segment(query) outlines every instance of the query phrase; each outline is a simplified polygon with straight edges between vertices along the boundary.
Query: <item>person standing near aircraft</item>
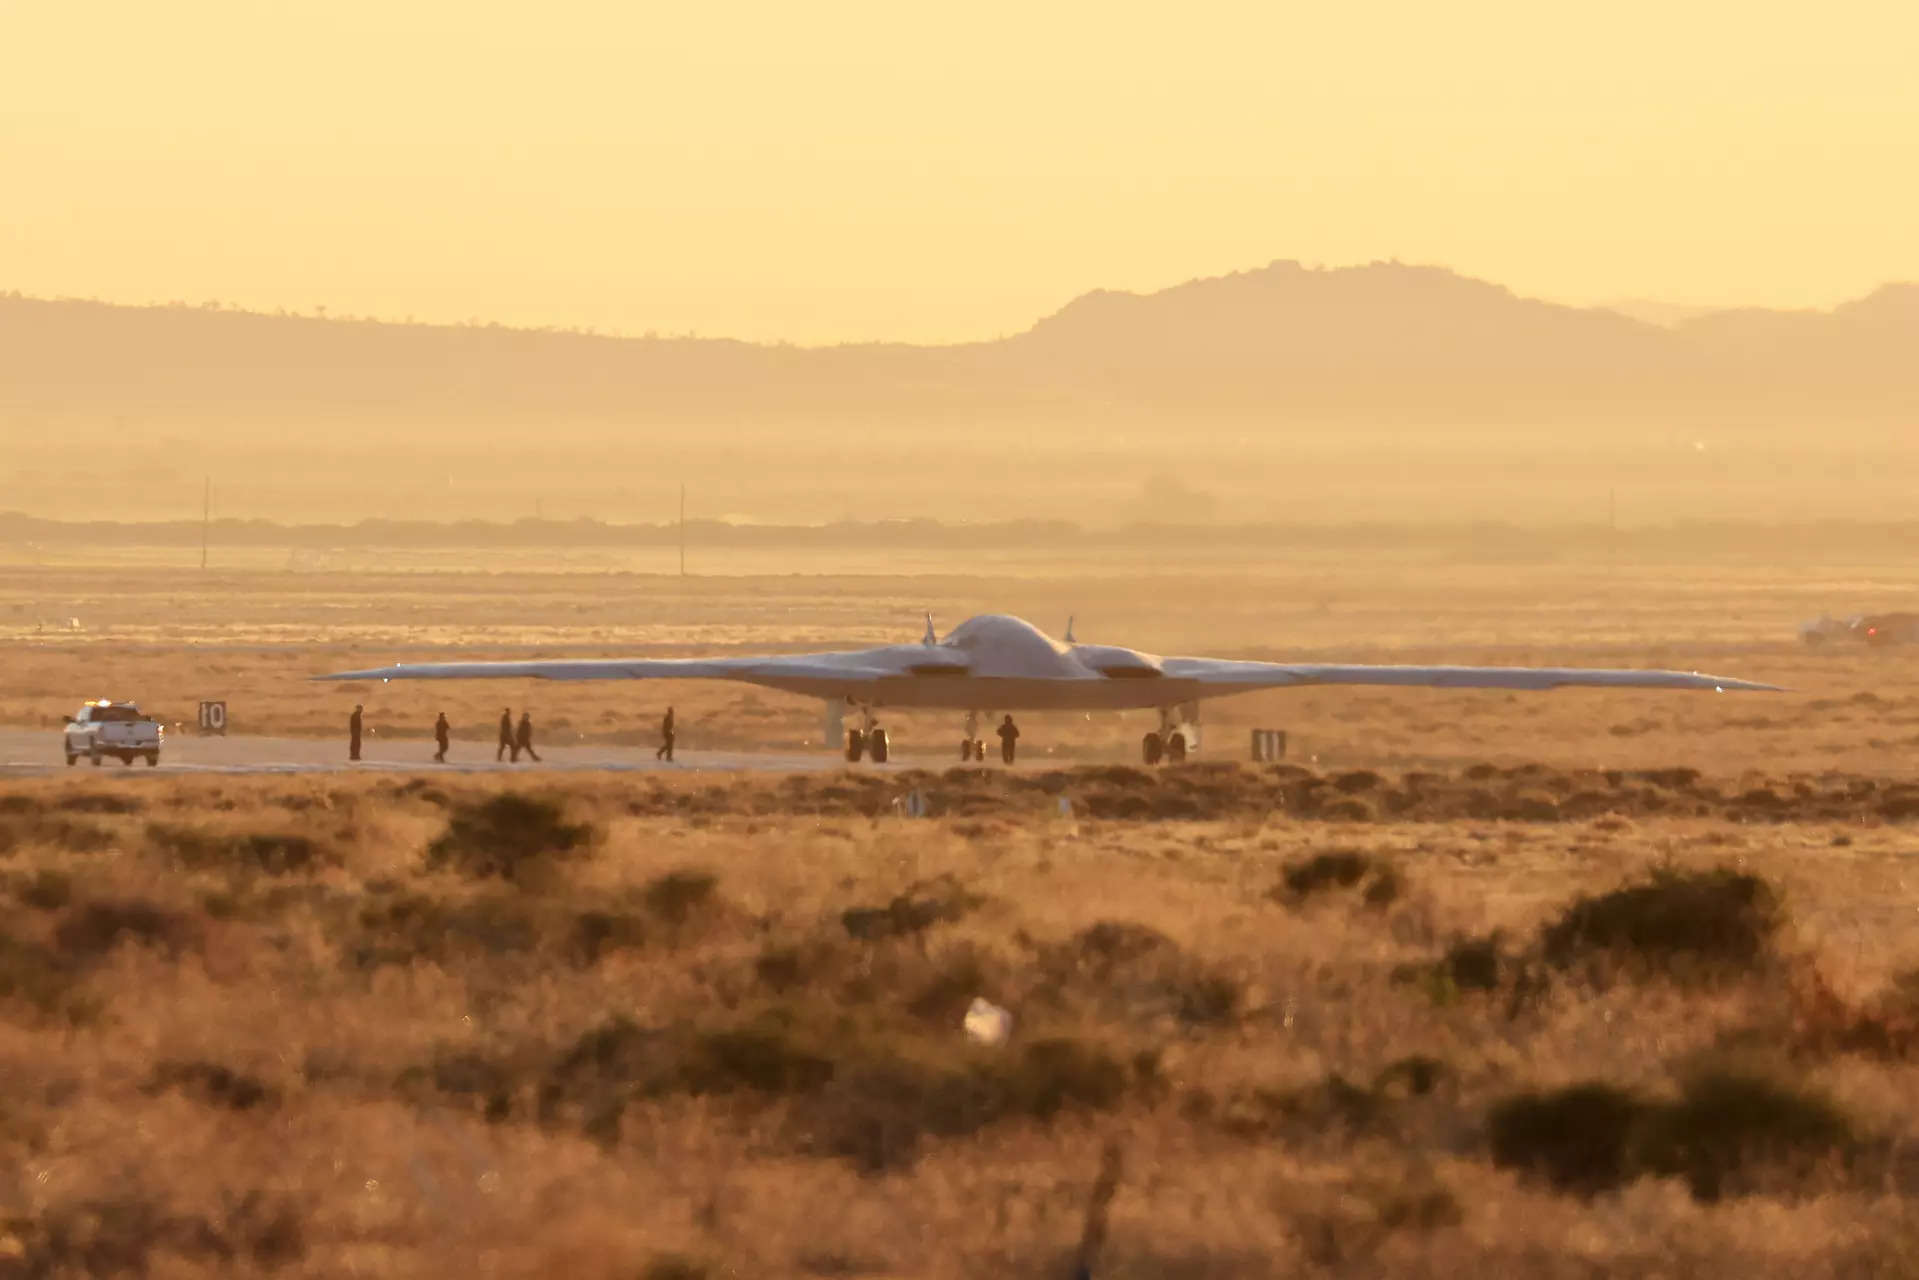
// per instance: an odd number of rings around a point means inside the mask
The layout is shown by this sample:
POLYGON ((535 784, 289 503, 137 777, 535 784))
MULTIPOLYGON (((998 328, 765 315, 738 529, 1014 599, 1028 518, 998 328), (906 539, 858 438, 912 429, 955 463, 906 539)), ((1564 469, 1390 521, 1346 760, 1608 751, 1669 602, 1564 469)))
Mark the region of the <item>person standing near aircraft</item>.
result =
POLYGON ((513 762, 517 762, 518 752, 515 742, 514 726, 509 708, 505 708, 499 721, 498 744, 496 752, 496 762, 506 758, 507 754, 511 750, 513 762))
POLYGON ((450 745, 450 723, 442 710, 438 715, 434 728, 435 737, 438 749, 434 757, 436 762, 444 762, 450 745))
POLYGON ((1009 766, 1015 762, 1017 738, 1021 735, 1011 715, 1007 714, 998 728, 997 733, 1001 740, 1002 746, 1001 750, 1003 762, 1009 766))
POLYGON ((363 720, 363 708, 361 704, 356 704, 350 716, 348 728, 349 736, 349 761, 360 761, 361 755, 363 720))
POLYGON ((675 720, 673 707, 669 706, 666 711, 661 724, 661 744, 656 753, 656 759, 663 759, 670 763, 673 759, 675 732, 675 720))
POLYGON ((523 751, 536 763, 541 759, 534 750, 532 737, 533 729, 529 711, 523 710, 514 741, 514 758, 517 762, 518 754, 523 751))

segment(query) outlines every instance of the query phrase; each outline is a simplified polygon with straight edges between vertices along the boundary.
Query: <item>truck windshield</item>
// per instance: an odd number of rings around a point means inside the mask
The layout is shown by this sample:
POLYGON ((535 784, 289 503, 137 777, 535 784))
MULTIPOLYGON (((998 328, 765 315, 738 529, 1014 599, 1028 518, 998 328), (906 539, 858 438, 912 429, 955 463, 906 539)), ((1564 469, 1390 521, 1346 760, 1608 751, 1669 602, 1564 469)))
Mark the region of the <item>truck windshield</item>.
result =
POLYGON ((90 719, 94 722, 129 722, 138 721, 144 718, 136 708, 125 706, 96 706, 91 709, 90 719))

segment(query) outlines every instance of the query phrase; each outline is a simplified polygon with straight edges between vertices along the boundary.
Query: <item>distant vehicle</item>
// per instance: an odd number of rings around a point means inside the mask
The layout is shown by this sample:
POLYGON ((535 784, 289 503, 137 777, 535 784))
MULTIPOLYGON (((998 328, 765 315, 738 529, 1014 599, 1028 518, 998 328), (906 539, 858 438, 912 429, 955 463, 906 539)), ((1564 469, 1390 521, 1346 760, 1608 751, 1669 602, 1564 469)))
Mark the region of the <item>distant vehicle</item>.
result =
POLYGON ((66 723, 64 745, 66 765, 71 766, 84 755, 97 768, 105 757, 116 757, 129 766, 136 757, 143 757, 149 767, 157 765, 164 736, 163 726, 146 716, 131 702, 115 703, 104 699, 84 704, 66 723))
POLYGON ((1801 625, 1800 636, 1805 645, 1816 646, 1839 642, 1861 643, 1872 646, 1919 643, 1919 612, 1892 612, 1872 615, 1857 615, 1843 621, 1826 615, 1801 625))
POLYGON ((1863 616, 1855 622, 1861 639, 1869 645, 1905 644, 1919 642, 1919 615, 1907 611, 1863 616))
POLYGON ((1859 619, 1842 620, 1823 614, 1818 618, 1801 624, 1799 634, 1803 643, 1813 648, 1839 641, 1853 638, 1853 626, 1859 619))

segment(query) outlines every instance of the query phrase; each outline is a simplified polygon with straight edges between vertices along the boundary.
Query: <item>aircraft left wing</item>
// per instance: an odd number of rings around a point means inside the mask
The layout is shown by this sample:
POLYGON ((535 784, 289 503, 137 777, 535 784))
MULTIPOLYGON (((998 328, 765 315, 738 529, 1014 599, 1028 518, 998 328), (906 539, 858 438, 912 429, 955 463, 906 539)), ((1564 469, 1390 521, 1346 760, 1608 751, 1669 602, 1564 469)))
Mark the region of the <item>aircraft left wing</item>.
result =
POLYGON ((1288 664, 1199 658, 1166 658, 1160 664, 1165 675, 1221 687, 1221 692, 1312 685, 1357 685, 1539 690, 1573 686, 1665 688, 1720 691, 1784 691, 1777 686, 1701 673, 1668 670, 1386 665, 1288 664))

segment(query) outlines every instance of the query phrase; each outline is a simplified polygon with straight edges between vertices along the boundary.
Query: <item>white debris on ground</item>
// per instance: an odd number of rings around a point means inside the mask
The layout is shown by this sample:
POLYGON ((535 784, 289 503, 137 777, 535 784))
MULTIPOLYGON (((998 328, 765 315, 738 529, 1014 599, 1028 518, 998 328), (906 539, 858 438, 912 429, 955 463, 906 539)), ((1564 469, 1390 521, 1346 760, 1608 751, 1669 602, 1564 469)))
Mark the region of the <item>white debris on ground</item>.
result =
POLYGON ((1009 1011, 981 997, 976 997, 969 1007, 963 1022, 963 1029, 968 1038, 975 1043, 991 1046, 1003 1044, 1011 1036, 1012 1016, 1009 1011))

